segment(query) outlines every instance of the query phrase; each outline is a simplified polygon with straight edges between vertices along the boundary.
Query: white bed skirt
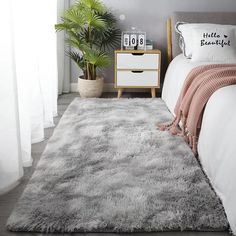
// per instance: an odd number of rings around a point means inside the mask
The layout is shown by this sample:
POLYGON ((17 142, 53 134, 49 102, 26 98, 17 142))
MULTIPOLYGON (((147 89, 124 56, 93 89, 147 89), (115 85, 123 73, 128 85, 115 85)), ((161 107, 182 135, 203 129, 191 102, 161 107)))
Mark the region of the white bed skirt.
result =
MULTIPOLYGON (((207 103, 204 114, 202 124, 198 145, 199 158, 203 168, 216 192, 221 199, 225 209, 232 231, 236 234, 236 154, 236 85, 232 85, 220 89, 213 94, 207 103)), ((162 98, 166 103, 170 111, 174 114, 174 108, 176 103, 185 79, 189 72, 195 67, 207 63, 194 63, 187 59, 182 55, 178 55, 171 63, 167 71, 162 94, 162 98)))

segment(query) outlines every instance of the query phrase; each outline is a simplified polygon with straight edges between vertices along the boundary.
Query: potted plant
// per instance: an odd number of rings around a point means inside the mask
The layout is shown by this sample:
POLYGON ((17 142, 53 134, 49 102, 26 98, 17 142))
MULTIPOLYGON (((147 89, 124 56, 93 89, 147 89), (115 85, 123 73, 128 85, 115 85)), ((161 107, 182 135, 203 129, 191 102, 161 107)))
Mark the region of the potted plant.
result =
POLYGON ((78 1, 67 10, 66 10, 62 18, 62 23, 54 25, 57 31, 65 30, 67 37, 66 42, 71 46, 72 50, 66 54, 76 63, 78 67, 82 69, 83 73, 82 77, 78 78, 78 89, 81 97, 100 97, 102 93, 103 89, 104 80, 102 76, 98 75, 98 70, 110 65, 112 60, 107 51, 117 46, 120 41, 120 30, 116 26, 116 20, 112 14, 107 9, 103 3, 99 0, 78 0, 78 1))

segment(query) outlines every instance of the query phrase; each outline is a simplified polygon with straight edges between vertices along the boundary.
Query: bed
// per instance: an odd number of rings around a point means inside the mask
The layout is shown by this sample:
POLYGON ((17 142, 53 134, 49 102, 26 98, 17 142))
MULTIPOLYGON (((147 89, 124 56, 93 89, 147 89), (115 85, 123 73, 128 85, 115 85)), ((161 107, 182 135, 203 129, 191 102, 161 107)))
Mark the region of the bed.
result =
MULTIPOLYGON (((236 234, 236 148, 236 98, 236 85, 232 85, 217 90, 211 97, 206 105, 203 117, 201 130, 198 143, 198 154, 200 162, 214 189, 222 201, 231 228, 234 234, 236 234)), ((175 12, 172 18, 168 19, 167 26, 168 60, 170 64, 166 73, 163 89, 162 98, 174 116, 174 108, 187 74, 194 68, 205 63, 202 62, 192 62, 184 57, 178 45, 178 34, 173 30, 176 22, 180 21, 192 23, 206 23, 227 24, 236 25, 236 13, 219 13, 175 12)))

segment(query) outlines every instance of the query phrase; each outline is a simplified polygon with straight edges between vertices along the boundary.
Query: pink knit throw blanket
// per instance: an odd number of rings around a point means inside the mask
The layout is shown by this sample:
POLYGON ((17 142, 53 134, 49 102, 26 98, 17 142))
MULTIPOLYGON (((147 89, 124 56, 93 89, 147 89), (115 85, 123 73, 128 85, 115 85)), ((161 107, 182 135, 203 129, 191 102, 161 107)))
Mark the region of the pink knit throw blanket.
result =
POLYGON ((206 65, 197 67, 192 70, 188 75, 185 81, 175 107, 175 112, 176 116, 173 121, 168 123, 158 124, 159 129, 163 131, 168 130, 174 135, 178 135, 183 136, 185 140, 189 145, 192 149, 195 155, 197 155, 197 146, 198 136, 200 131, 202 118, 205 105, 213 93, 220 88, 234 84, 236 84, 236 64, 216 64, 214 65, 206 65), (179 124, 181 120, 181 126, 179 124))

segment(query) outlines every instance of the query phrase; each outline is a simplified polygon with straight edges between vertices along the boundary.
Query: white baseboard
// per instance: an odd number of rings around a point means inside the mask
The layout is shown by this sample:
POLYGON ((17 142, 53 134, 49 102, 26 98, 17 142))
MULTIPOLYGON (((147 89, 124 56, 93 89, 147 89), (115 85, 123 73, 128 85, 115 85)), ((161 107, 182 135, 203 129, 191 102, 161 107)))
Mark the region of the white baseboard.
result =
MULTIPOLYGON (((106 92, 117 92, 117 91, 114 87, 114 83, 106 83, 105 82, 103 91, 106 92)), ((78 92, 78 87, 77 83, 72 83, 70 84, 71 92, 78 92)))

